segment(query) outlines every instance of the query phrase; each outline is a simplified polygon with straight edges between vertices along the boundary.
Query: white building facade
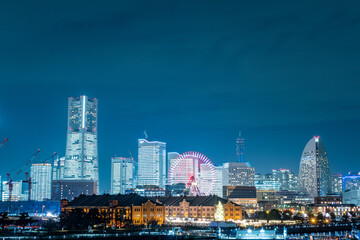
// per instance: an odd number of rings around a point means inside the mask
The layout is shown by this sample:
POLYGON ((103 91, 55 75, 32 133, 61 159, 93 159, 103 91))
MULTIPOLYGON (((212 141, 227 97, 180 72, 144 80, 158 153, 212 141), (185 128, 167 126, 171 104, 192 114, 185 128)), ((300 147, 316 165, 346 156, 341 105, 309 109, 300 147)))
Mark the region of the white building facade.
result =
POLYGON ((52 170, 52 165, 49 163, 33 163, 31 167, 31 169, 30 174, 32 183, 31 194, 31 200, 39 201, 43 201, 47 199, 51 199, 51 192, 52 170))
POLYGON ((125 194, 125 191, 136 187, 135 184, 135 164, 134 159, 131 158, 115 157, 111 159, 111 194, 125 194))
POLYGON ((162 188, 165 188, 167 176, 166 151, 166 143, 162 142, 154 141, 149 141, 145 139, 139 139, 138 142, 138 185, 153 185, 158 186, 162 188))

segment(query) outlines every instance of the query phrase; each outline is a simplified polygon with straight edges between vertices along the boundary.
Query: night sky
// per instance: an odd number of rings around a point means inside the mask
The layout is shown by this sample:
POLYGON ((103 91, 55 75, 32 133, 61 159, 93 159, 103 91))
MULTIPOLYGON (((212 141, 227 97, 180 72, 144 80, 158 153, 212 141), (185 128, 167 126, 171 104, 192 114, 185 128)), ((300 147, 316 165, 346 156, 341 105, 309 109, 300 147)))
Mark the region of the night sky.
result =
POLYGON ((128 156, 129 148, 137 159, 137 139, 144 137, 143 133, 146 128, 150 140, 166 141, 168 151, 199 151, 206 155, 216 164, 235 160, 235 139, 240 129, 246 139, 246 160, 251 162, 257 172, 266 173, 275 168, 288 168, 297 172, 302 151, 308 140, 315 135, 321 137, 328 151, 331 172, 359 171, 360 115, 360 1, 247 1, 0 1, 0 139, 9 138, 8 145, 0 149, 0 174, 4 176, 9 171, 15 174, 39 147, 41 152, 37 161, 46 160, 54 151, 63 156, 65 152, 67 113, 67 97, 84 95, 99 99, 98 136, 101 191, 107 191, 110 186, 110 160, 112 156, 128 156))

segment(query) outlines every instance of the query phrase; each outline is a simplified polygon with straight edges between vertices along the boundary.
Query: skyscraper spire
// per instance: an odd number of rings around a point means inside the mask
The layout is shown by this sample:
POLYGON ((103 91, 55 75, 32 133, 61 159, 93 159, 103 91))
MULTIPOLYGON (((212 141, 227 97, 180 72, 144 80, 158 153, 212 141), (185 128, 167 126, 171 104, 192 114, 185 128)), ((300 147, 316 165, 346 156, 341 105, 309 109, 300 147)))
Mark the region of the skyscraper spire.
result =
POLYGON ((244 162, 244 154, 245 150, 244 145, 245 139, 242 137, 241 132, 242 131, 239 131, 239 135, 236 139, 236 150, 237 158, 237 162, 244 162))

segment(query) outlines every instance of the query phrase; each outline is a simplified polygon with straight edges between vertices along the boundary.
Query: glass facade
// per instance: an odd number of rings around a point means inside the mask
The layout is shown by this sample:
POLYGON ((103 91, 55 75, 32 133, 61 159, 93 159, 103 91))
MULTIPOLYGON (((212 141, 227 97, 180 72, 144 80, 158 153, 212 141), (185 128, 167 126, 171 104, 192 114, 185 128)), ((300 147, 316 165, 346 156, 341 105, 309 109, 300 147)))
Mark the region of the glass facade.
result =
POLYGON ((162 142, 154 141, 149 141, 145 139, 139 139, 138 142, 138 185, 153 185, 158 186, 165 189, 167 173, 166 154, 166 143, 162 142))
POLYGON ((131 189, 135 187, 134 184, 135 168, 135 164, 134 159, 131 158, 115 157, 111 159, 111 194, 125 194, 125 190, 131 189))
POLYGON ((51 192, 52 170, 52 165, 49 163, 34 163, 31 167, 31 177, 32 183, 31 196, 31 200, 39 201, 43 201, 47 199, 51 199, 51 192))
POLYGON ((225 170, 228 172, 228 176, 229 186, 254 186, 254 182, 255 168, 251 167, 249 163, 245 162, 228 162, 230 163, 225 163, 224 166, 225 170))
POLYGON ((68 180, 92 180, 96 181, 98 186, 99 177, 98 164, 97 131, 97 122, 98 102, 96 98, 91 99, 86 96, 81 96, 77 98, 70 97, 68 101, 68 120, 67 137, 64 173, 63 179, 68 180))
POLYGON ((300 163, 299 174, 299 191, 307 193, 310 197, 323 196, 330 192, 330 172, 329 163, 326 150, 322 142, 319 137, 314 137, 308 141, 303 151, 300 163))

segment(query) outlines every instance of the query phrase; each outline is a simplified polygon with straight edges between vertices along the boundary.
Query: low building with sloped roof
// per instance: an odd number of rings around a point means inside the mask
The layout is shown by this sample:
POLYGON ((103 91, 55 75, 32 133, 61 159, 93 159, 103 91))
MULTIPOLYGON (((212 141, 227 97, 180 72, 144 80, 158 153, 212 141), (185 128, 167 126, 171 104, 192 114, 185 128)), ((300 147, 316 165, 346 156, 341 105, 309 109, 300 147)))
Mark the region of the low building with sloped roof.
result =
POLYGON ((70 202, 66 200, 62 200, 61 205, 61 218, 65 221, 75 215, 79 215, 78 219, 82 219, 90 225, 98 225, 123 226, 129 224, 136 225, 163 224, 165 220, 165 205, 136 194, 120 195, 121 194, 115 195, 105 194, 103 195, 81 195, 70 202))
POLYGON ((200 220, 204 219, 209 220, 214 220, 215 210, 216 212, 216 207, 220 202, 223 206, 224 210, 225 220, 242 220, 242 208, 241 206, 223 198, 221 198, 215 195, 211 195, 209 196, 178 196, 158 197, 154 197, 150 198, 151 200, 161 204, 165 204, 165 216, 167 219, 172 218, 187 218, 196 220, 200 220))

